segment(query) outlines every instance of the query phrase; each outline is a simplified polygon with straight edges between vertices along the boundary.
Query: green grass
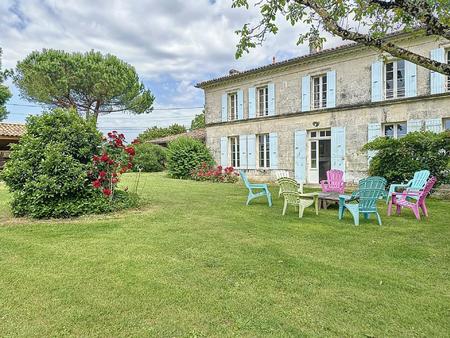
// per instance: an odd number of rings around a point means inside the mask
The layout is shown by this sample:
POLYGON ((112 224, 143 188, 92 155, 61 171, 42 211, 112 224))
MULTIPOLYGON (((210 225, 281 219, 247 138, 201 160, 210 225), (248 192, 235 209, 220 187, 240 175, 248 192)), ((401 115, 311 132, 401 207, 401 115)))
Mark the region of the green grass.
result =
POLYGON ((61 221, 35 221, 11 218, 7 204, 8 196, 4 185, 0 188, 0 336, 88 336, 129 337, 155 336, 178 337, 225 336, 283 336, 394 337, 406 336, 435 337, 449 336, 449 288, 449 202, 429 200, 430 218, 418 223, 407 209, 402 217, 386 217, 386 205, 380 204, 384 225, 379 227, 373 219, 355 228, 347 212, 345 220, 337 221, 337 209, 321 210, 317 217, 309 207, 300 221, 292 208, 286 217, 281 216, 281 200, 275 198, 272 209, 259 200, 247 208, 244 204, 247 191, 240 185, 213 184, 169 179, 160 174, 145 175, 146 183, 142 193, 145 204, 139 209, 103 216, 93 216, 61 221))

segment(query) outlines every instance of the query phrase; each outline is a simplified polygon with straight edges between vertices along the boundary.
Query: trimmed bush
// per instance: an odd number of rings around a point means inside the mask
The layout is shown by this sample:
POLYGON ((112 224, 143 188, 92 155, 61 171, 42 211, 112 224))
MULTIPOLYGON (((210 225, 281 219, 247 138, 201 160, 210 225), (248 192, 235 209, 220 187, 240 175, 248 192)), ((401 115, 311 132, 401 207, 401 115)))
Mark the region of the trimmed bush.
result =
POLYGON ((180 137, 169 144, 167 155, 167 168, 170 176, 174 178, 179 178, 186 179, 190 178, 191 174, 194 170, 202 165, 202 163, 206 163, 206 165, 213 165, 212 155, 206 145, 199 141, 188 137, 180 137))
POLYGON ((134 145, 135 151, 135 155, 133 161, 134 166, 133 171, 154 172, 159 172, 164 170, 166 161, 167 153, 167 149, 158 145, 153 144, 149 143, 140 143, 134 145))
POLYGON ((18 144, 12 146, 11 158, 6 164, 1 176, 12 193, 12 200, 11 204, 13 213, 18 216, 28 216, 36 218, 63 217, 77 216, 89 213, 100 213, 112 211, 127 205, 135 205, 135 198, 125 193, 120 195, 112 202, 105 198, 100 191, 94 190, 88 178, 87 173, 92 156, 98 153, 102 138, 93 123, 84 121, 74 110, 55 109, 40 116, 30 116, 27 120, 27 131, 18 144))
POLYGON ((394 183, 405 182, 411 179, 416 171, 426 169, 430 171, 432 176, 437 177, 437 185, 446 183, 450 183, 450 172, 449 168, 450 150, 450 131, 438 134, 430 132, 416 132, 410 133, 400 139, 387 138, 383 137, 375 139, 364 146, 362 150, 376 150, 377 152, 370 162, 369 175, 385 177, 389 183, 394 183))

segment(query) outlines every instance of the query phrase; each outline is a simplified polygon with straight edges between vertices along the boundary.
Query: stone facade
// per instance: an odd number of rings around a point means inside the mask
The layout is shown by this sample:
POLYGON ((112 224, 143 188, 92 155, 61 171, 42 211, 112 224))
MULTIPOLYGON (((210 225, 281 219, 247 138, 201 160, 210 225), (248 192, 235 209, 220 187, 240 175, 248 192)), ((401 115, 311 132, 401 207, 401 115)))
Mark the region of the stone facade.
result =
MULTIPOLYGON (((305 181, 309 183, 317 183, 317 179, 312 179, 308 173, 312 160, 310 139, 311 131, 327 130, 334 127, 345 128, 345 154, 343 158, 347 182, 356 182, 368 172, 368 154, 361 151, 361 147, 368 141, 368 125, 415 121, 426 130, 429 121, 441 121, 441 129, 450 115, 450 92, 431 95, 430 86, 430 71, 418 66, 415 73, 416 89, 414 96, 395 99, 384 99, 378 102, 372 102, 372 62, 379 60, 389 63, 390 57, 381 55, 374 50, 358 45, 352 45, 287 62, 265 67, 256 71, 245 72, 227 77, 217 81, 208 81, 198 86, 205 90, 206 131, 207 135, 206 141, 218 163, 221 163, 221 138, 242 135, 255 135, 269 133, 277 133, 277 170, 288 170, 294 174, 296 157, 294 149, 294 133, 298 130, 307 131, 306 154, 306 172, 305 181), (307 75, 323 74, 332 70, 336 73, 335 90, 335 107, 302 112, 302 78, 307 75), (258 87, 272 82, 275 87, 275 113, 271 116, 249 118, 249 88, 258 87), (222 122, 222 95, 239 90, 243 91, 243 119, 222 122)), ((431 50, 438 48, 450 49, 450 44, 428 37, 414 37, 401 35, 395 38, 398 43, 417 53, 428 56, 431 50)), ((250 175, 264 179, 273 178, 273 169, 254 169, 249 171, 250 175)))

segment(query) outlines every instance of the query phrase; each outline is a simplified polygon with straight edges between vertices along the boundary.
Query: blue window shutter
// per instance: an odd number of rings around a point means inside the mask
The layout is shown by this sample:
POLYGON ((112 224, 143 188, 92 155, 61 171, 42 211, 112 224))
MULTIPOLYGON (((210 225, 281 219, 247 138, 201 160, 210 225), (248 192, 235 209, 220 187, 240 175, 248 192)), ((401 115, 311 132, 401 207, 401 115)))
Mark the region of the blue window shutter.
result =
POLYGON ((301 100, 302 98, 301 107, 301 112, 305 112, 310 110, 310 95, 311 77, 308 75, 302 78, 302 86, 301 91, 302 89, 302 95, 301 100))
POLYGON ((417 68, 416 64, 413 63, 408 61, 405 61, 405 96, 408 97, 412 97, 417 96, 417 68))
POLYGON ((305 183, 306 181, 306 156, 307 152, 306 145, 307 132, 304 130, 295 130, 294 151, 294 157, 295 165, 294 169, 295 175, 295 179, 300 182, 305 183))
POLYGON ((249 108, 249 118, 255 118, 256 116, 256 88, 254 87, 252 87, 248 89, 249 108))
POLYGON ((337 169, 341 170, 345 173, 345 127, 332 127, 331 130, 331 169, 337 169))
POLYGON ((372 86, 371 87, 372 102, 375 102, 382 101, 383 97, 383 63, 379 61, 375 61, 377 62, 372 63, 371 72, 372 72, 371 77, 372 86))
MULTIPOLYGON (((368 142, 369 142, 377 138, 378 137, 382 136, 381 125, 381 123, 369 123, 368 126, 368 142)), ((373 150, 369 150, 368 153, 368 161, 370 164, 371 159, 374 157, 377 152, 378 151, 373 150)))
POLYGON ((423 126, 422 120, 408 120, 407 123, 407 133, 418 131, 421 131, 422 129, 422 124, 423 126))
POLYGON ((238 102, 237 109, 237 116, 238 120, 244 119, 243 118, 243 112, 244 108, 243 99, 243 90, 238 90, 237 93, 237 98, 238 102))
POLYGON ((228 103, 228 96, 227 94, 223 94, 222 97, 222 109, 221 116, 222 122, 223 122, 227 121, 228 117, 228 111, 227 113, 228 103))
POLYGON ((329 108, 334 108, 336 105, 336 71, 332 70, 334 71, 331 71, 327 72, 327 100, 326 107, 329 108))
POLYGON ((247 169, 247 159, 248 161, 247 152, 247 135, 240 135, 239 138, 239 146, 240 164, 240 168, 243 169, 247 169))
POLYGON ((247 143, 248 163, 248 169, 256 169, 256 135, 247 135, 247 143))
POLYGON ((278 138, 277 133, 270 133, 269 136, 270 157, 270 169, 278 169, 278 138))
POLYGON ((275 107, 275 84, 273 83, 269 83, 268 86, 268 115, 271 116, 275 115, 276 110, 275 107))
POLYGON ((220 158, 220 164, 224 167, 228 166, 228 138, 226 137, 221 137, 220 142, 220 149, 221 153, 220 158))
MULTIPOLYGON (((436 94, 443 93, 445 90, 445 75, 432 71, 431 70, 430 79, 431 94, 436 94)), ((441 62, 445 62, 445 53, 444 48, 439 48, 431 50, 430 54, 430 58, 433 60, 441 62)))
POLYGON ((425 128, 427 131, 431 131, 435 133, 440 133, 442 130, 442 122, 440 118, 436 118, 434 119, 429 119, 425 120, 425 128))

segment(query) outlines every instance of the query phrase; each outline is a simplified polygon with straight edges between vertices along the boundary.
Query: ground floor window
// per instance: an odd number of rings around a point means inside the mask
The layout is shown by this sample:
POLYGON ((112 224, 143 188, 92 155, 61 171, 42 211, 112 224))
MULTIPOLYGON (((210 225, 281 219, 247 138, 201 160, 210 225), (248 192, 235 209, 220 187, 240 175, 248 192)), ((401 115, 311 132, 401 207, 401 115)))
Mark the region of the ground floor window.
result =
POLYGON ((444 119, 444 130, 450 130, 450 119, 444 119))
POLYGON ((231 166, 236 167, 234 168, 240 167, 240 152, 239 137, 235 136, 236 137, 231 137, 229 138, 231 161, 231 166))
POLYGON ((405 122, 398 122, 400 123, 396 123, 386 124, 383 126, 384 134, 386 137, 398 139, 404 137, 407 133, 407 123, 405 122))
POLYGON ((258 145, 259 153, 258 151, 259 157, 259 167, 262 168, 269 168, 270 166, 270 147, 269 134, 260 134, 262 135, 258 135, 258 145))

